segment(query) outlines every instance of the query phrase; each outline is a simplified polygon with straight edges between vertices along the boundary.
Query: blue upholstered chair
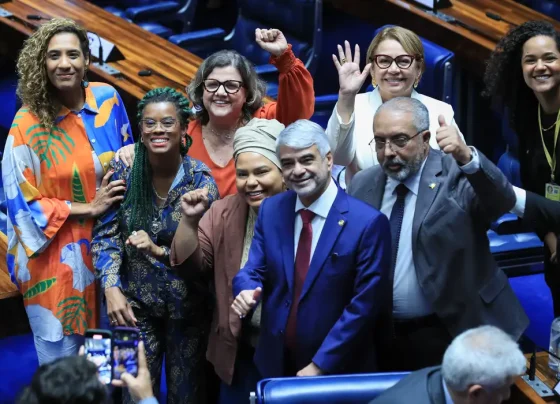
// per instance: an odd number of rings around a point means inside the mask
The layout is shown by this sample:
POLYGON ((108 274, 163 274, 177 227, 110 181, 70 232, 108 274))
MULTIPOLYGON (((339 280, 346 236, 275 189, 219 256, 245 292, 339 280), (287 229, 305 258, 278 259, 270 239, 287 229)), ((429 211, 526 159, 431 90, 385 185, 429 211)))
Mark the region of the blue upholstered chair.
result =
POLYGON ((215 28, 170 36, 169 41, 188 50, 197 55, 204 58, 221 49, 233 49, 245 56, 256 65, 257 72, 268 84, 267 95, 277 97, 278 75, 277 69, 268 63, 270 55, 259 47, 255 42, 255 28, 279 28, 286 36, 296 56, 302 60, 307 68, 312 74, 316 67, 317 53, 321 46, 322 10, 322 0, 238 0, 239 15, 233 30, 229 34, 220 28, 215 28))
POLYGON ((153 0, 117 0, 106 6, 104 9, 120 17, 136 24, 150 32, 167 39, 175 33, 187 32, 191 28, 198 0, 163 1, 153 0), (175 28, 175 32, 171 27, 175 28))
POLYGON ((368 403, 382 392, 391 387, 409 373, 406 372, 363 374, 308 377, 272 378, 258 381, 255 397, 250 400, 258 404, 273 404, 277 403, 288 404, 317 404, 322 403, 355 404, 368 403))
MULTIPOLYGON (((423 38, 420 38, 424 48, 424 58, 426 69, 416 90, 420 93, 445 102, 451 103, 453 99, 453 73, 454 53, 434 43, 423 38)), ((312 119, 319 124, 326 127, 338 97, 337 94, 329 94, 316 97, 315 106, 315 113, 312 119)), ((375 30, 374 37, 380 31, 387 27, 385 26, 375 30)), ((373 87, 369 86, 367 91, 371 91, 373 87)), ((361 55, 365 55, 364 51, 361 55)), ((362 61, 363 65, 366 62, 362 61)))

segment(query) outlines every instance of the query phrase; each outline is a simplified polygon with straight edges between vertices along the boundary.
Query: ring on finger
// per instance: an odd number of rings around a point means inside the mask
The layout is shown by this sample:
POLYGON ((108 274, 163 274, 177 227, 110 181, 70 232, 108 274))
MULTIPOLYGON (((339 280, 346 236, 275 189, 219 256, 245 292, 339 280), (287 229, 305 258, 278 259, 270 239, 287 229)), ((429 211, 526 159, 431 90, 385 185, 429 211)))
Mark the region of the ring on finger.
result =
POLYGON ((346 58, 342 58, 341 61, 341 63, 342 65, 346 63, 347 61, 347 59, 346 58))
POLYGON ((131 234, 132 236, 136 236, 137 235, 137 231, 133 231, 131 234))

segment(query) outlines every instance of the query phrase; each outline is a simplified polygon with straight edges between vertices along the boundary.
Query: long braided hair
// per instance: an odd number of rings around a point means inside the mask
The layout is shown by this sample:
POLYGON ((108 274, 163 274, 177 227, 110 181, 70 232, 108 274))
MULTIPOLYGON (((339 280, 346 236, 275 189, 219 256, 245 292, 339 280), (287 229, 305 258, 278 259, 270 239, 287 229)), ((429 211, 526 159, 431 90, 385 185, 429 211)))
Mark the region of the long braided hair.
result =
MULTIPOLYGON (((147 147, 139 139, 135 145, 135 153, 134 162, 130 174, 130 182, 125 200, 121 206, 121 214, 127 209, 131 209, 131 214, 127 224, 129 234, 136 230, 143 230, 149 233, 149 224, 152 217, 153 207, 152 169, 148 159, 147 147)), ((144 110, 147 105, 155 103, 170 103, 174 105, 176 110, 178 120, 182 131, 186 128, 188 120, 191 115, 190 103, 186 97, 177 91, 169 87, 153 89, 146 94, 138 104, 137 120, 141 122, 144 110)), ((184 157, 187 153, 192 143, 192 138, 186 133, 185 138, 180 141, 180 154, 184 157)))

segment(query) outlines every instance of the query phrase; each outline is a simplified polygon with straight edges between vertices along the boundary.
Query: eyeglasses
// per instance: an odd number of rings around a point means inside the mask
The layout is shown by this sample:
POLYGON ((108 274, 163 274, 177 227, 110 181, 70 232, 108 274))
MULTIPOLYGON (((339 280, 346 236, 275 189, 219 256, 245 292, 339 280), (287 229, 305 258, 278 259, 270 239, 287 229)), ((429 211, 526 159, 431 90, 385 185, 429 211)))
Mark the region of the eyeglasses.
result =
POLYGON ((243 82, 235 80, 228 80, 224 82, 219 81, 214 79, 208 79, 203 81, 203 85, 206 90, 211 93, 217 92, 222 85, 226 93, 231 94, 236 94, 243 86, 243 82))
POLYGON ((377 66, 381 69, 387 69, 395 62, 397 66, 402 69, 408 69, 416 59, 420 60, 421 59, 411 55, 403 54, 405 55, 400 55, 394 58, 388 55, 379 54, 374 56, 374 60, 377 66))
POLYGON ((380 138, 375 138, 371 140, 369 144, 371 145, 372 142, 374 142, 376 151, 380 151, 385 150, 387 143, 392 151, 396 151, 400 150, 405 147, 409 142, 420 134, 428 130, 426 129, 420 131, 411 137, 406 136, 402 135, 398 135, 392 138, 388 139, 380 138))
POLYGON ((177 122, 177 119, 171 118, 165 118, 161 121, 157 121, 152 119, 145 119, 141 120, 141 125, 143 132, 147 133, 155 131, 160 123, 163 130, 170 130, 174 128, 177 122))

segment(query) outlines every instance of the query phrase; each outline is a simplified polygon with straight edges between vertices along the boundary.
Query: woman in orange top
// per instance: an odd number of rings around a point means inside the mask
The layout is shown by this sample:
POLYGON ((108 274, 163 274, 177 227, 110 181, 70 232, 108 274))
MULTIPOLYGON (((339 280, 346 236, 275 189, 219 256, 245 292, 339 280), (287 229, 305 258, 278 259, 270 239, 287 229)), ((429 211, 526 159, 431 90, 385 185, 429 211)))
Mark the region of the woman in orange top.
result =
MULTIPOLYGON (((314 111, 314 99, 313 78, 300 59, 296 58, 282 31, 275 29, 256 29, 255 38, 258 45, 271 54, 270 63, 276 66, 279 71, 279 89, 277 102, 262 105, 266 88, 265 82, 259 78, 252 63, 245 57, 232 50, 224 50, 216 52, 203 61, 194 78, 187 88, 188 95, 195 106, 195 120, 190 122, 187 132, 192 138, 193 143, 189 151, 190 156, 205 163, 210 169, 217 184, 221 198, 237 192, 235 182, 235 169, 233 157, 233 138, 237 129, 247 124, 252 118, 275 119, 287 126, 299 119, 309 119, 314 111)), ((132 162, 133 146, 117 154, 128 162, 132 162)))

